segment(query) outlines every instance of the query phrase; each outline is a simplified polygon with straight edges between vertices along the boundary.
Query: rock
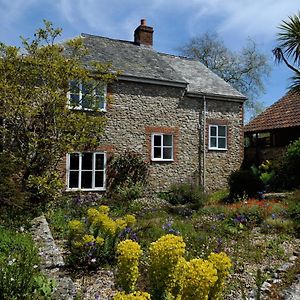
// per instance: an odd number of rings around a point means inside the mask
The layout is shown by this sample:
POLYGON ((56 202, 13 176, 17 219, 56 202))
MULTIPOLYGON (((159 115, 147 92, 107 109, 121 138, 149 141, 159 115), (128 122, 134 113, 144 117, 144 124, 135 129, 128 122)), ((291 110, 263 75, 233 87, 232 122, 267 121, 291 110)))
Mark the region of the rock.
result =
POLYGON ((285 272, 287 271, 287 270, 293 266, 293 264, 289 262, 288 262, 284 264, 278 268, 277 272, 282 272, 280 273, 285 272))
POLYGON ((51 299, 58 300, 73 300, 76 294, 76 289, 71 278, 67 276, 63 273, 62 269, 65 265, 60 248, 57 247, 54 240, 46 219, 43 215, 32 220, 32 228, 31 233, 36 244, 39 248, 39 254, 41 257, 41 269, 45 276, 50 279, 54 279, 56 283, 55 289, 51 299))

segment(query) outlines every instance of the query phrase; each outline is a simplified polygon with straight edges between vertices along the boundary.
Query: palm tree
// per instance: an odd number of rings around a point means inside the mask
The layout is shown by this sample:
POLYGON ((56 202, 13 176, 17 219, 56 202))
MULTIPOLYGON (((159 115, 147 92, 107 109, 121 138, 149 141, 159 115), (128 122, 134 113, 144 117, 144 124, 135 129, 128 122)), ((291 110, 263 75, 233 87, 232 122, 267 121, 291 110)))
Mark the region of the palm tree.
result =
POLYGON ((278 27, 280 31, 278 34, 277 40, 279 44, 273 51, 275 58, 278 63, 283 62, 285 63, 287 67, 291 69, 295 73, 291 78, 291 82, 290 89, 300 91, 300 11, 298 14, 289 17, 287 21, 282 21, 282 24, 278 27))

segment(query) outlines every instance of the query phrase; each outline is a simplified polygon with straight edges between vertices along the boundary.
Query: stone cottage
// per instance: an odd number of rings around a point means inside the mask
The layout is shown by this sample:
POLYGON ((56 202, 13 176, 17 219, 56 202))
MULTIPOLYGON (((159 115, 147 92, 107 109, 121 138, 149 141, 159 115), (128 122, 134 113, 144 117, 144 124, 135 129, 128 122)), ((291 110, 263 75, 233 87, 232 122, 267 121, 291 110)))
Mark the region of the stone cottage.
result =
MULTIPOLYGON (((198 61, 155 51, 153 47, 153 28, 146 25, 146 21, 141 19, 141 24, 135 29, 133 42, 118 40, 87 34, 82 34, 83 41, 89 52, 85 59, 88 61, 111 62, 116 69, 122 70, 122 75, 118 76, 118 81, 106 87, 106 93, 112 95, 113 102, 107 106, 104 98, 101 107, 107 117, 107 123, 101 145, 96 152, 74 153, 67 154, 66 171, 66 180, 67 190, 98 191, 106 191, 106 162, 109 155, 131 150, 139 153, 150 165, 149 184, 154 191, 165 190, 174 183, 193 181, 202 185, 207 190, 218 189, 227 186, 227 177, 234 170, 238 169, 243 159, 243 103, 246 98, 198 61)), ((84 109, 84 103, 80 102, 80 92, 70 91, 70 101, 77 101, 79 107, 84 109)))

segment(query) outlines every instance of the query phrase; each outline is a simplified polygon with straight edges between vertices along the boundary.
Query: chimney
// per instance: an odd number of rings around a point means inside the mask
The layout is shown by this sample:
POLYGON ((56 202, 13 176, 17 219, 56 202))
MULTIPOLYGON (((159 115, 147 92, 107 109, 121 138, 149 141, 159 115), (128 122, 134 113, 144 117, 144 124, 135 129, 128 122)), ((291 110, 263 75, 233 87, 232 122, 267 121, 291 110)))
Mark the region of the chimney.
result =
POLYGON ((134 32, 134 42, 139 45, 144 45, 152 47, 153 45, 153 28, 146 25, 146 21, 145 19, 141 19, 141 23, 140 26, 137 27, 134 32))

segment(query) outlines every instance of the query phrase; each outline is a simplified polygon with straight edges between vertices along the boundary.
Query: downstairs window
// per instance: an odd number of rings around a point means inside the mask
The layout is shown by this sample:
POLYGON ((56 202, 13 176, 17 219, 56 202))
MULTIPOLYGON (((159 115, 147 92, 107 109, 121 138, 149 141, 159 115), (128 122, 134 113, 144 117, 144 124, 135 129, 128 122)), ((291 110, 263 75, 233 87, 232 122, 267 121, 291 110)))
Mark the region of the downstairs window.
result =
POLYGON ((99 190, 97 191, 105 190, 106 172, 106 153, 100 152, 75 152, 67 155, 67 186, 68 190, 81 190, 90 191, 99 190))

